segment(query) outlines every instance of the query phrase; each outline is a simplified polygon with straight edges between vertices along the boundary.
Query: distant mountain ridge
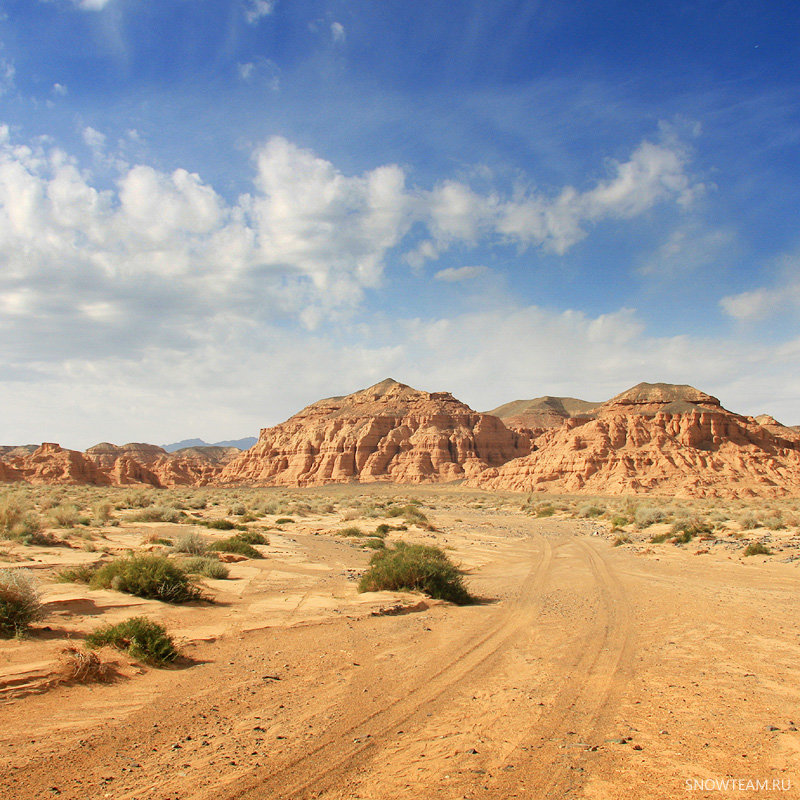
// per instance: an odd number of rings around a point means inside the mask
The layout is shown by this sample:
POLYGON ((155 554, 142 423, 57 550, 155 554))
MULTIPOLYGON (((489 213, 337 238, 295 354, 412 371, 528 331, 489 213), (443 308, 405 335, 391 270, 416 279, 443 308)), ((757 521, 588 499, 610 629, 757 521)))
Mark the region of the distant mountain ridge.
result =
POLYGON ((198 438, 188 439, 169 444, 162 444, 161 446, 166 452, 170 453, 187 448, 206 447, 224 447, 228 448, 233 447, 242 450, 247 450, 253 446, 257 441, 257 437, 247 437, 237 440, 228 440, 210 443, 198 438))
POLYGON ((767 415, 745 416, 726 410, 717 398, 688 385, 643 382, 602 403, 547 396, 504 404, 490 413, 478 413, 446 392, 421 391, 389 378, 366 389, 312 403, 279 425, 262 429, 259 437, 208 444, 197 438, 160 446, 138 442, 116 445, 104 441, 81 453, 53 444, 0 447, 0 482, 55 485, 244 486, 305 486, 331 483, 388 481, 403 484, 463 481, 469 486, 496 491, 582 492, 592 494, 654 494, 700 497, 800 497, 800 432, 767 415))

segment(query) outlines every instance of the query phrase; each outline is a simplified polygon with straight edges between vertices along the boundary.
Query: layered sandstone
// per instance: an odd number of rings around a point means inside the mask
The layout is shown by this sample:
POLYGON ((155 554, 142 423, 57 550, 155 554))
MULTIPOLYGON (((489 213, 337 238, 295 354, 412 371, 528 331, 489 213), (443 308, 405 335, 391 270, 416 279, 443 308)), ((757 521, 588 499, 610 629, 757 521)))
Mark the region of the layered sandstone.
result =
POLYGON ((65 449, 54 443, 44 443, 32 453, 15 457, 10 461, 10 465, 17 471, 21 479, 33 484, 52 484, 75 485, 86 484, 103 486, 112 484, 112 479, 89 458, 79 451, 65 449))
POLYGON ((158 477, 160 484, 167 487, 188 485, 199 486, 215 485, 219 480, 223 468, 243 452, 237 448, 230 447, 202 446, 185 448, 161 456, 151 465, 151 469, 158 477))
POLYGON ((393 380, 388 379, 369 388, 344 397, 333 397, 314 403, 280 425, 262 430, 257 443, 226 466, 219 479, 224 483, 243 483, 257 485, 314 485, 351 481, 369 482, 382 480, 409 483, 449 481, 463 478, 529 453, 529 439, 511 431, 496 417, 476 412, 446 392, 425 393, 393 380))
POLYGON ((681 496, 717 496, 724 497, 779 496, 800 491, 800 444, 791 437, 777 435, 754 419, 726 411, 717 399, 689 386, 662 384, 639 384, 598 407, 595 419, 567 419, 560 428, 550 430, 536 440, 533 453, 472 478, 470 485, 499 490, 574 492, 603 494, 654 493, 681 496))
POLYGON ((167 453, 160 446, 144 443, 130 443, 122 445, 116 445, 106 442, 102 442, 87 449, 84 454, 96 464, 104 469, 113 469, 117 459, 125 458, 135 461, 144 466, 152 464, 167 453))

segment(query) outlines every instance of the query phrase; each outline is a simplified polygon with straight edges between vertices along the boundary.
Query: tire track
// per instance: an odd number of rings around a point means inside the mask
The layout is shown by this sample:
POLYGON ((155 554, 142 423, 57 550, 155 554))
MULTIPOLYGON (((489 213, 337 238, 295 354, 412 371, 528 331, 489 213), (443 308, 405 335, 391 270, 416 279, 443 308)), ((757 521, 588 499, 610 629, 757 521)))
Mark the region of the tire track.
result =
POLYGON ((538 536, 543 548, 540 559, 531 569, 508 607, 502 622, 498 627, 488 620, 489 630, 469 637, 458 654, 432 673, 417 676, 414 687, 406 695, 344 727, 329 735, 325 741, 284 766, 279 774, 257 770, 226 788, 224 795, 229 800, 244 800, 248 798, 303 798, 312 790, 317 795, 338 780, 342 782, 349 771, 365 764, 394 733, 398 726, 405 725, 449 692, 462 692, 469 676, 482 668, 487 669, 490 661, 498 657, 521 631, 528 629, 538 596, 537 591, 549 577, 553 559, 554 547, 546 537, 538 536), (370 740, 349 745, 344 742, 368 736, 370 740))

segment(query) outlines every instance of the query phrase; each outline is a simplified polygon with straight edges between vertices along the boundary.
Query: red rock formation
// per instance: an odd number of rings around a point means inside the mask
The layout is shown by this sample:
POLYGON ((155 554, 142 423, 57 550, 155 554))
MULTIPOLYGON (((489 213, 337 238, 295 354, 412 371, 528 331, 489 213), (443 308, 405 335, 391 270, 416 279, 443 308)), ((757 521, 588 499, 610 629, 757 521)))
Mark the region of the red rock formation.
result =
POLYGON ((533 453, 472 478, 469 485, 498 490, 577 492, 600 494, 649 493, 689 496, 745 497, 750 496, 779 496, 800 491, 800 443, 778 436, 752 419, 724 410, 717 399, 686 385, 641 384, 602 405, 593 420, 567 419, 561 427, 547 432, 536 441, 533 453))
POLYGON ((227 465, 220 476, 222 483, 265 485, 314 485, 350 481, 368 482, 382 480, 409 483, 450 481, 477 474, 488 467, 499 465, 529 452, 529 439, 510 432, 497 417, 477 413, 445 392, 427 393, 388 379, 369 388, 344 397, 334 397, 314 403, 280 425, 262 430, 258 442, 227 465))
POLYGON ((24 479, 22 473, 10 465, 0 460, 0 482, 4 483, 7 482, 16 482, 24 479))
POLYGON ((535 431, 542 432, 547 429, 561 426, 565 419, 576 417, 591 417, 601 404, 568 397, 543 396, 529 400, 516 400, 484 413, 499 417, 508 428, 519 431, 535 431))
POLYGON ((186 448, 164 455, 151 465, 151 469, 157 476, 162 486, 180 486, 184 485, 205 486, 216 484, 224 467, 243 452, 237 448, 205 446, 186 448))
POLYGON ((87 449, 84 454, 96 464, 104 469, 112 469, 118 458, 125 457, 134 461, 144 466, 148 466, 167 453, 164 449, 155 445, 143 443, 130 443, 119 446, 106 442, 102 442, 87 449))
POLYGON ((54 443, 44 443, 30 455, 18 456, 12 460, 11 466, 17 469, 23 479, 33 484, 55 484, 78 485, 82 484, 101 485, 108 485, 112 482, 108 475, 98 468, 93 461, 78 451, 64 449, 54 443))

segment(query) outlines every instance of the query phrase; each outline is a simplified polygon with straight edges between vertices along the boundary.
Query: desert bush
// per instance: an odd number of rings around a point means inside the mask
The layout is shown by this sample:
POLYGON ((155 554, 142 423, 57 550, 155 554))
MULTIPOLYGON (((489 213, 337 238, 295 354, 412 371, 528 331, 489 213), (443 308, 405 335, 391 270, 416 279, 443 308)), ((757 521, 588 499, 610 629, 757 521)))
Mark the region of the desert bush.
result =
POLYGON ((694 536, 709 534, 712 530, 712 525, 706 521, 696 517, 692 517, 674 523, 671 529, 674 544, 685 544, 691 541, 694 536))
POLYGON ((39 530, 34 530, 29 533, 22 534, 18 537, 20 542, 27 546, 42 546, 49 547, 64 546, 69 547, 69 545, 64 539, 60 539, 50 532, 43 532, 39 530))
POLYGON ((24 634, 30 624, 43 616, 43 611, 39 598, 35 580, 31 572, 25 569, 0 569, 0 637, 9 637, 24 634))
POLYGON ((237 525, 226 519, 213 519, 211 520, 194 520, 194 524, 199 524, 211 529, 228 531, 236 529, 237 525))
POLYGON ((663 532, 658 534, 651 536, 650 541, 652 543, 663 543, 673 535, 669 532, 663 532))
POLYGON ((767 528, 774 531, 778 530, 782 530, 786 528, 786 524, 780 513, 765 517, 761 520, 763 527, 767 528))
POLYGON ((623 515, 617 514, 612 516, 610 521, 612 526, 615 528, 621 528, 631 523, 632 521, 630 517, 623 515))
POLYGON ((359 581, 359 592, 387 590, 419 590, 432 597, 446 600, 459 604, 466 604, 473 600, 465 586, 462 574, 441 549, 431 546, 399 542, 393 547, 380 550, 371 556, 369 568, 359 581))
POLYGON ((48 515, 53 524, 65 528, 72 528, 78 523, 79 515, 78 509, 75 505, 69 504, 61 504, 51 509, 48 515))
POLYGON ((280 524, 285 524, 294 523, 294 518, 282 517, 275 520, 275 524, 282 525, 280 524))
POLYGON ((623 545, 628 544, 632 541, 629 536, 625 534, 617 536, 613 543, 614 548, 623 545))
POLYGON ((350 526, 336 531, 336 535, 348 537, 361 537, 365 536, 364 532, 359 527, 355 526, 350 526))
POLYGON ((178 653, 173 641, 162 625, 140 616, 130 618, 117 624, 104 626, 89 634, 86 639, 86 645, 92 649, 104 646, 111 646, 128 653, 131 657, 152 665, 159 666, 174 661, 178 653))
POLYGON ((201 590, 177 564, 164 556, 145 554, 119 558, 100 567, 93 576, 89 585, 93 588, 108 588, 142 597, 173 603, 182 603, 204 598, 201 590))
POLYGON ((265 545, 269 545, 269 539, 258 531, 246 530, 238 533, 233 537, 249 544, 254 545, 254 544, 265 545))
POLYGON ((107 501, 103 501, 96 503, 93 507, 93 520, 96 525, 101 525, 107 523, 111 518, 114 507, 113 504, 107 501))
POLYGON ((582 518, 595 518, 603 515, 606 509, 594 504, 582 504, 577 510, 577 515, 582 518))
POLYGON ((98 568, 96 564, 81 564, 70 567, 67 567, 62 569, 55 574, 55 580, 60 583, 80 583, 89 584, 98 568))
POLYGON ((208 549, 212 551, 231 553, 242 555, 252 559, 261 559, 265 557, 250 544, 237 536, 234 536, 227 539, 217 541, 211 544, 208 549))
POLYGON ((667 516, 664 510, 653 506, 639 506, 634 513, 634 521, 639 528, 646 528, 654 524, 664 521, 667 516))
POLYGON ((155 493, 152 491, 145 491, 129 492, 123 496, 117 505, 117 508, 144 508, 152 505, 155 501, 155 493))
POLYGON ((761 555, 768 555, 772 553, 771 549, 762 543, 761 542, 749 543, 742 553, 746 556, 761 555))
POLYGON ((361 543, 361 547, 368 549, 375 549, 377 550, 384 549, 386 545, 383 538, 377 537, 368 537, 361 543))
POLYGON ((174 552, 190 554, 191 555, 201 555, 207 550, 209 543, 207 538, 195 532, 189 532, 180 535, 176 538, 172 547, 174 552))
POLYGON ((173 507, 159 506, 149 506, 136 513, 130 517, 130 521, 141 522, 153 522, 176 523, 180 522, 186 515, 178 509, 173 507))
POLYGON ((409 524, 423 524, 428 522, 428 518, 417 506, 419 501, 413 502, 413 501, 401 506, 395 505, 386 509, 384 515, 390 518, 403 517, 409 524))
POLYGON ((199 575, 214 579, 225 579, 229 577, 229 571, 227 567, 214 558, 199 556, 181 560, 181 566, 187 573, 199 575))
POLYGON ((20 534, 20 526, 24 524, 25 520, 30 518, 33 512, 29 503, 22 494, 16 493, 11 493, 0 496, 0 534, 6 537, 14 537, 20 534))
POLYGON ((763 526, 762 525, 757 515, 751 512, 747 512, 739 517, 739 522, 744 530, 754 530, 763 526))
POLYGON ((242 502, 232 503, 228 510, 228 515, 242 516, 246 514, 247 510, 246 506, 242 502))
POLYGON ((387 536, 389 532, 393 530, 393 527, 385 523, 382 523, 377 526, 374 532, 373 536, 383 537, 387 536))

